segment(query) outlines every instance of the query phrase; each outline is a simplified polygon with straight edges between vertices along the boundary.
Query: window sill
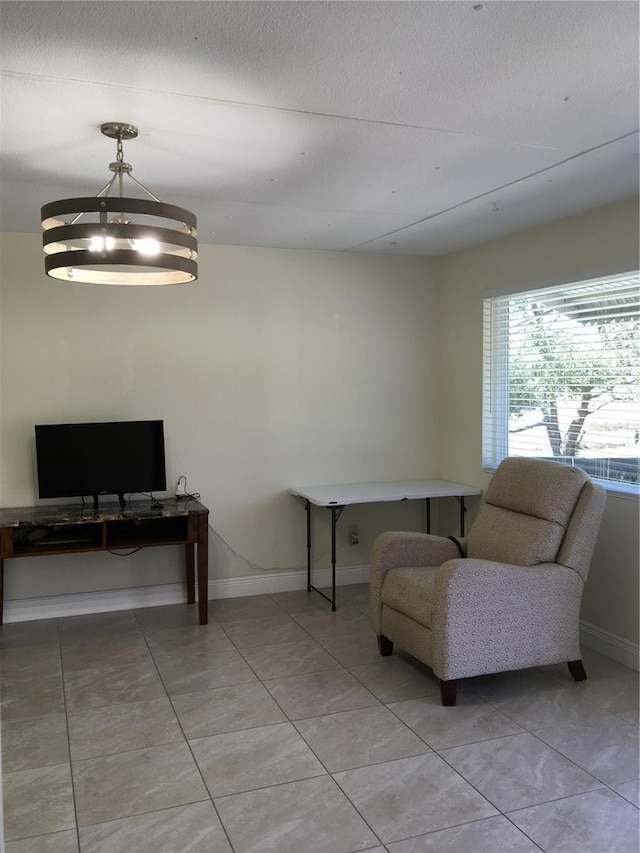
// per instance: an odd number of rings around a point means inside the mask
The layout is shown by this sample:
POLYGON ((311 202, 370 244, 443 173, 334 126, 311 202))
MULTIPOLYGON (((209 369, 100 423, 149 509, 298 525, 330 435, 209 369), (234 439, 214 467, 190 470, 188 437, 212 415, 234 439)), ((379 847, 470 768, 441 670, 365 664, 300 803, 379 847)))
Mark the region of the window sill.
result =
POLYGON ((635 501, 640 501, 640 486, 633 484, 621 483, 617 483, 592 477, 593 482, 603 486, 606 490, 608 495, 618 498, 635 501))

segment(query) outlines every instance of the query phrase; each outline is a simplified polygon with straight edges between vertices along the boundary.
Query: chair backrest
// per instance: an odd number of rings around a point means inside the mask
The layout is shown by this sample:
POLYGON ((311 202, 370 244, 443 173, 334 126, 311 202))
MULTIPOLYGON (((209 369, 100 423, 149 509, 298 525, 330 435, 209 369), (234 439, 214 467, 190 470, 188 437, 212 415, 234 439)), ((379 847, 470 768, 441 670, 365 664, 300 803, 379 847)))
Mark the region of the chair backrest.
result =
POLYGON ((559 562, 577 570, 586 579, 606 496, 604 488, 593 484, 587 474, 579 468, 542 460, 513 457, 503 460, 494 474, 479 512, 467 538, 467 557, 527 566, 548 562, 559 562))

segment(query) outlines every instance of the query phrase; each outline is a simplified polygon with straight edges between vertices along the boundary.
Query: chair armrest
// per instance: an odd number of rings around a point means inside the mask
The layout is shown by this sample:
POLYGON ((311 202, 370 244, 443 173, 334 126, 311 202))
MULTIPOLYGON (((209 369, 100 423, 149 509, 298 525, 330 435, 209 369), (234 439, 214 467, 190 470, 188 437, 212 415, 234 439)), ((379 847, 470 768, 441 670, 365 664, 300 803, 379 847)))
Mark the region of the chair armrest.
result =
POLYGON ((392 568, 411 566, 438 566, 460 554, 454 542, 447 538, 435 535, 404 531, 390 531, 379 535, 374 542, 372 551, 371 566, 384 572, 392 568))
POLYGON ((477 608, 479 595, 489 604, 501 601, 512 603, 514 591, 526 595, 535 595, 546 588, 554 588, 558 584, 562 584, 564 579, 575 581, 580 588, 584 585, 580 574, 569 567, 556 563, 545 563, 528 566, 523 566, 471 558, 448 559, 441 565, 436 577, 434 593, 434 605, 439 605, 439 596, 465 595, 472 591, 475 597, 473 606, 477 608))
POLYGON ((579 574, 571 568, 555 563, 545 563, 526 567, 483 560, 457 558, 443 564, 436 576, 433 595, 432 624, 434 647, 434 670, 440 678, 455 678, 549 663, 549 657, 559 660, 576 659, 568 657, 577 646, 577 635, 581 597, 584 584, 579 574))
POLYGON ((386 572, 394 568, 412 566, 437 566, 459 555, 456 544, 447 538, 434 535, 403 531, 390 531, 379 535, 373 545, 370 569, 370 590, 371 612, 374 629, 380 634, 381 590, 386 572))

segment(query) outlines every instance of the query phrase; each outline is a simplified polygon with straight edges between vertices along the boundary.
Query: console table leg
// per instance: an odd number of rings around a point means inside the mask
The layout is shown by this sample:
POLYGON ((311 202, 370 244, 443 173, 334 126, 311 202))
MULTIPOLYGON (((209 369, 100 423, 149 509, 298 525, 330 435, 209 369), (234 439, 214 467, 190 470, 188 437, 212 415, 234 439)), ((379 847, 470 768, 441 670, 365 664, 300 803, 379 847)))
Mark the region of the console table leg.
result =
POLYGON ((201 515, 198 519, 197 573, 198 575, 198 593, 199 623, 202 625, 208 624, 208 521, 207 516, 201 515))
POLYGON ((4 558, 0 558, 0 626, 3 625, 3 615, 4 593, 4 558))
POLYGON ((186 543, 185 548, 186 584, 187 592, 187 602, 190 604, 194 604, 196 599, 195 594, 195 547, 194 543, 186 543))

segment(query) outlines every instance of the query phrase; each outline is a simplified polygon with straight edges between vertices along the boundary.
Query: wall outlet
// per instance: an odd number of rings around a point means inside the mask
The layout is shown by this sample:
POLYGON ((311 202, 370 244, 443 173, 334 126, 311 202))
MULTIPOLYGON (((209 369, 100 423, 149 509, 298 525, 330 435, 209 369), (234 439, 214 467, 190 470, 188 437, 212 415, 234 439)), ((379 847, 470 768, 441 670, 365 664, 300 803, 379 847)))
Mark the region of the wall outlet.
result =
POLYGON ((182 474, 178 479, 176 484, 175 495, 178 498, 182 497, 186 497, 186 477, 182 474))
POLYGON ((348 529, 348 533, 350 544, 353 546, 357 546, 359 543, 359 530, 357 525, 351 525, 348 529))

